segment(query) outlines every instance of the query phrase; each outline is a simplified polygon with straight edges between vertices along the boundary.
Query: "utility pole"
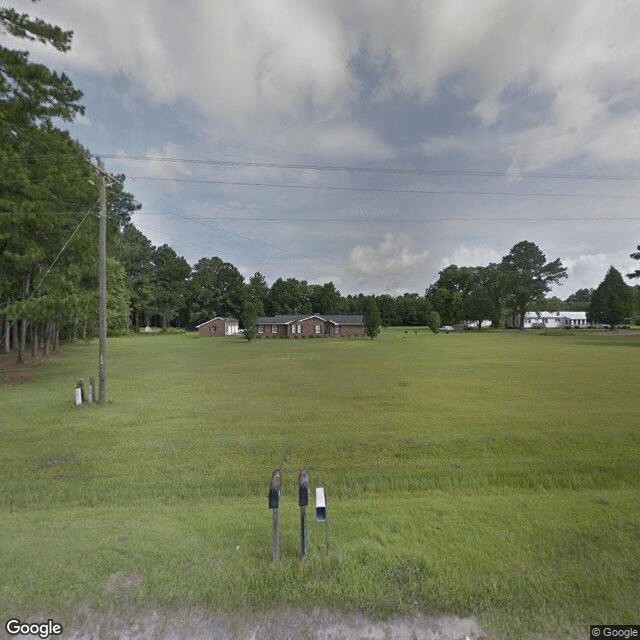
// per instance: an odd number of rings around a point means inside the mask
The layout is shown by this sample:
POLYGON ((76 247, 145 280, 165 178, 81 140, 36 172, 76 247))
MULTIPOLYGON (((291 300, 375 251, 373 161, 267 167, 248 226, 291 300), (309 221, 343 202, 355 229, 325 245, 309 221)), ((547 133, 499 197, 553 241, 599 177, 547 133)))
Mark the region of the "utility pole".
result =
POLYGON ((98 163, 100 181, 101 185, 100 190, 100 201, 101 205, 99 225, 99 404, 103 406, 106 402, 106 348, 107 326, 107 281, 106 258, 106 219, 107 213, 106 190, 106 176, 103 163, 100 159, 98 163))
POLYGON ((100 182, 100 203, 99 234, 99 350, 99 383, 98 402, 103 406, 106 402, 106 352, 107 330, 107 277, 106 254, 106 229, 107 209, 106 188, 111 186, 115 183, 122 187, 121 183, 106 172, 102 161, 98 159, 98 165, 95 165, 88 156, 85 161, 95 170, 100 182))

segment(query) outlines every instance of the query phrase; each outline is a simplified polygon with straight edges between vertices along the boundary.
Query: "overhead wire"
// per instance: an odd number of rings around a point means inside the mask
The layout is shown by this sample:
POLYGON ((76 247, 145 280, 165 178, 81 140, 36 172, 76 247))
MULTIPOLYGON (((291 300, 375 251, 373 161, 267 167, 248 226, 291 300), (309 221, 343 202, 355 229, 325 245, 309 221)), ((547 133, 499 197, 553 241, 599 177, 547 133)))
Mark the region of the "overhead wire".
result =
MULTIPOLYGON (((126 154, 91 154, 92 157, 105 159, 189 164, 219 166, 264 168, 309 170, 317 171, 404 174, 412 175, 489 177, 499 177, 523 179, 562 180, 629 181, 640 181, 640 175, 608 174, 589 173, 585 174, 572 174, 568 173, 483 170, 449 169, 398 168, 390 167, 364 167, 345 165, 265 162, 261 161, 239 161, 218 159, 179 158, 167 156, 153 156, 126 154)), ((45 154, 20 156, 25 159, 49 157, 56 158, 70 156, 74 154, 45 154)))

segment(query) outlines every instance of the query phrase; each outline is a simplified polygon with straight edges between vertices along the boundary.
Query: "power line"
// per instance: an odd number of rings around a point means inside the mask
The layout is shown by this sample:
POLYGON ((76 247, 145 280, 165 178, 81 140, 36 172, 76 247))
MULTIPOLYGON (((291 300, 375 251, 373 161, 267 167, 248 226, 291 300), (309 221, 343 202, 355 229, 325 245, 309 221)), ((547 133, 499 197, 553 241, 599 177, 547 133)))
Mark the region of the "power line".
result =
POLYGON ((581 223, 593 221, 640 221, 640 216, 605 216, 572 218, 550 217, 524 217, 514 218, 510 217, 446 218, 416 218, 410 219, 385 216, 367 218, 361 217, 319 218, 267 217, 202 216, 193 217, 162 213, 137 212, 136 215, 155 215, 173 217, 185 220, 197 221, 206 220, 214 220, 235 222, 256 221, 286 221, 306 223, 313 222, 360 223, 427 223, 492 222, 577 222, 581 223))
MULTIPOLYGON (((360 223, 403 223, 410 224, 495 222, 556 222, 579 223, 605 221, 640 221, 640 216, 598 216, 565 218, 556 216, 552 217, 485 217, 411 218, 400 218, 389 215, 345 215, 338 218, 308 217, 284 217, 208 216, 186 216, 168 212, 133 211, 130 216, 162 216, 191 221, 202 221, 211 220, 229 222, 267 222, 282 221, 306 223, 311 222, 360 223)), ((23 215, 76 215, 53 211, 51 212, 0 212, 0 216, 23 215)), ((121 214, 108 214, 107 217, 111 219, 121 219, 121 214)))
MULTIPOLYGON (((129 180, 133 182, 137 180, 145 181, 240 186, 297 189, 361 192, 402 193, 407 194, 436 196, 441 195, 480 196, 497 196, 516 197, 569 198, 600 199, 632 199, 638 197, 634 195, 612 194, 571 193, 531 192, 482 191, 455 189, 413 189, 324 185, 295 184, 260 182, 250 182, 223 180, 186 178, 174 178, 146 176, 128 176, 129 180)), ((0 180, 0 183, 10 183, 17 182, 17 180, 0 180)), ((44 180, 32 180, 32 182, 45 181, 44 180)), ((83 181, 82 177, 76 180, 83 181)))
MULTIPOLYGON (((640 176, 636 175, 612 174, 572 174, 568 173, 500 171, 451 169, 394 168, 390 167, 363 167, 343 165, 326 165, 295 163, 283 163, 252 161, 238 161, 214 159, 179 158, 164 156, 147 156, 120 154, 91 154, 92 157, 98 157, 107 159, 157 162, 214 166, 247 167, 342 172, 399 174, 416 175, 443 176, 498 177, 521 179, 531 179, 615 181, 627 181, 636 182, 640 181, 640 176)), ((60 158, 71 157, 76 154, 42 154, 34 155, 17 156, 16 159, 25 159, 60 158)))
POLYGON ((539 192, 531 193, 488 191, 448 190, 403 189, 395 188, 353 187, 344 186, 271 183, 261 182, 248 182, 221 180, 182 178, 165 178, 146 176, 128 176, 131 181, 140 180, 147 181, 204 184, 214 184, 238 186, 266 187, 277 188, 326 190, 343 191, 376 192, 403 193, 421 195, 452 195, 485 196, 575 198, 616 199, 629 199, 637 197, 631 195, 609 194, 567 193, 551 193, 539 192))
POLYGON ((543 173, 533 173, 506 171, 488 171, 444 169, 412 169, 390 168, 361 167, 337 165, 318 165, 297 163, 293 164, 266 162, 252 162, 209 159, 176 158, 160 156, 104 155, 100 157, 118 160, 151 161, 173 163, 226 166, 256 167, 265 168, 292 169, 328 171, 387 173, 442 176, 506 177, 511 178, 565 179, 592 180, 640 181, 640 176, 626 175, 591 174, 568 174, 547 172, 543 173))

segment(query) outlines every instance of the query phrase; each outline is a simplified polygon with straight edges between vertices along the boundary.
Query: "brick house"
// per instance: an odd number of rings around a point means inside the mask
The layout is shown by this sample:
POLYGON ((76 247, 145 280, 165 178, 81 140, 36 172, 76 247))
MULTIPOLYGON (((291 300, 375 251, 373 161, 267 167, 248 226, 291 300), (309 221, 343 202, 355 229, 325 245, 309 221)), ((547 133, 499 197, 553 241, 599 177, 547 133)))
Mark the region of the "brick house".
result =
POLYGON ((312 315, 280 315, 269 317, 261 317, 256 320, 256 338, 294 338, 366 336, 362 315, 324 315, 314 314, 312 315))
POLYGON ((239 322, 237 319, 228 317, 217 317, 196 326, 200 337, 217 337, 239 334, 239 322))

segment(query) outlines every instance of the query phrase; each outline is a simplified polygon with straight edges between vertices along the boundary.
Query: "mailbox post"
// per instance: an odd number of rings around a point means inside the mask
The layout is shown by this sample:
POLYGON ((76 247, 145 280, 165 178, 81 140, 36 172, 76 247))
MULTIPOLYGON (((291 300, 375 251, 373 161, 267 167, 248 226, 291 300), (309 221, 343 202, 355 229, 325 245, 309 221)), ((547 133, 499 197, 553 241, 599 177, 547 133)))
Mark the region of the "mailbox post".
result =
POLYGON ((282 486, 281 471, 278 469, 273 471, 269 491, 268 503, 269 507, 272 511, 273 516, 272 523, 272 563, 277 563, 279 560, 279 520, 278 516, 280 492, 282 486))
POLYGON ((300 556, 301 560, 305 559, 307 551, 306 513, 306 507, 308 504, 308 472, 304 469, 299 472, 299 501, 301 521, 300 546, 300 556))

